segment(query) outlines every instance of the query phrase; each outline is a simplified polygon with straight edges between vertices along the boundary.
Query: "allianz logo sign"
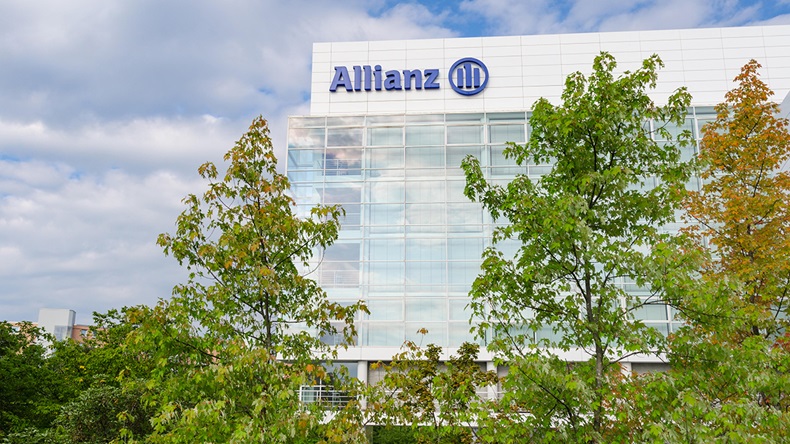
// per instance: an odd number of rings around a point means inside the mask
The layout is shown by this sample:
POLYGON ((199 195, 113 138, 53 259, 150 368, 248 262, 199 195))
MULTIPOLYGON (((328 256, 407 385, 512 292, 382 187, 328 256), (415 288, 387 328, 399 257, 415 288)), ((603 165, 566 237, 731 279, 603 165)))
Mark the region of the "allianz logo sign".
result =
MULTIPOLYGON (((356 91, 390 91, 432 89, 440 89, 439 69, 429 69, 419 70, 405 69, 401 71, 395 70, 383 70, 381 65, 354 65, 350 70, 345 66, 334 66, 335 71, 329 90, 335 93, 340 87, 349 92, 356 91)), ((448 77, 450 87, 459 94, 467 96, 478 94, 486 87, 489 76, 488 69, 482 61, 470 57, 460 59, 451 66, 448 77)))

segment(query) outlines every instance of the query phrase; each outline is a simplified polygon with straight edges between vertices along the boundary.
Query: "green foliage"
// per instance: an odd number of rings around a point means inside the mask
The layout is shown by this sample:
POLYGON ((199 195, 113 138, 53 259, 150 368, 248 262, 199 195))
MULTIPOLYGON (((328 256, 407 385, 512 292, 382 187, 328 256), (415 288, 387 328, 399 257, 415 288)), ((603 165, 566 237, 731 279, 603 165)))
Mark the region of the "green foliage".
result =
POLYGON ((141 398, 145 391, 141 383, 134 384, 127 382, 123 388, 107 384, 97 384, 83 391, 73 400, 64 406, 56 421, 61 433, 72 443, 105 443, 121 439, 122 436, 146 436, 151 430, 150 418, 152 412, 148 411, 143 404, 141 398))
POLYGON ((145 376, 153 367, 147 355, 136 350, 130 350, 126 345, 127 336, 141 326, 137 320, 143 318, 150 309, 144 305, 119 309, 112 309, 106 313, 94 313, 94 323, 82 343, 69 340, 52 343, 52 355, 48 359, 48 365, 68 387, 69 397, 76 397, 81 392, 95 386, 106 385, 119 387, 123 378, 137 378, 145 376))
POLYGON ((759 77, 759 64, 754 59, 744 66, 735 80, 738 84, 716 108, 717 119, 705 126, 700 156, 702 190, 689 192, 685 201, 690 226, 688 231, 694 243, 691 247, 700 264, 695 279, 674 292, 673 301, 688 325, 673 335, 670 350, 673 371, 657 379, 664 385, 661 390, 647 392, 657 398, 649 400, 656 406, 654 421, 661 422, 666 434, 676 437, 676 442, 783 442, 790 427, 790 372, 790 349, 787 339, 788 292, 790 283, 790 175, 783 168, 790 156, 790 136, 787 119, 777 118, 778 105, 769 100, 773 93, 759 77))
POLYGON ((414 431, 411 427, 403 426, 375 426, 372 431, 371 444, 417 444, 414 431))
POLYGON ((41 429, 30 427, 19 431, 11 433, 3 437, 0 435, 0 443, 5 444, 63 444, 68 442, 68 438, 64 436, 56 429, 45 428, 41 429))
MULTIPOLYGON (((620 395, 626 401, 617 406, 615 430, 621 442, 683 443, 694 442, 749 443, 784 443, 790 426, 786 413, 776 408, 769 408, 752 401, 739 390, 755 383, 763 386, 772 384, 767 373, 751 367, 752 362, 737 363, 728 359, 714 365, 722 374, 716 374, 709 370, 682 367, 683 364, 676 365, 670 372, 660 373, 634 378, 620 395), (730 393, 727 397, 715 400, 710 395, 717 391, 730 393), (734 378, 744 377, 744 382, 734 378)), ((709 354, 701 357, 698 363, 713 356, 709 354)))
POLYGON ((296 442, 314 436, 333 442, 357 440, 342 421, 359 417, 338 414, 339 419, 323 426, 324 410, 322 404, 302 404, 297 396, 301 386, 317 383, 324 375, 323 368, 315 362, 333 358, 334 350, 317 339, 324 334, 341 334, 349 343, 356 335, 352 321, 361 304, 346 307, 329 301, 322 289, 302 274, 316 249, 328 247, 336 239, 343 210, 337 206, 316 206, 307 219, 296 216, 287 178, 278 172, 266 121, 259 117, 224 158, 230 164, 222 177, 211 162, 201 166, 198 173, 210 183, 202 196, 190 195, 184 199, 187 209, 177 218, 175 235, 161 234, 158 243, 190 271, 188 283, 175 286, 172 299, 160 302, 133 337, 132 345, 151 351, 156 366, 149 381, 148 404, 157 411, 149 442, 296 442))
POLYGON ((680 160, 680 148, 691 143, 688 130, 673 139, 667 127, 682 125, 691 97, 682 89, 670 96, 666 106, 657 106, 646 93, 654 86, 662 63, 656 55, 645 60, 640 68, 615 78, 616 61, 604 52, 594 60, 592 75, 574 74, 567 79, 561 105, 556 106, 543 99, 535 104, 530 122, 532 131, 526 146, 511 144, 505 154, 520 164, 552 164, 551 171, 540 177, 518 176, 505 187, 487 181, 477 159, 470 157, 464 161, 467 197, 480 201, 496 220, 510 223, 494 230, 494 243, 513 238, 522 243, 513 259, 492 247, 485 252, 482 270, 471 291, 474 313, 484 319, 477 330, 481 338, 493 333, 488 346, 515 370, 508 375, 512 385, 539 388, 539 393, 523 390, 513 394, 504 414, 523 419, 509 432, 532 437, 533 426, 540 428, 545 443, 557 439, 598 442, 611 421, 606 414, 620 380, 618 360, 632 354, 653 354, 663 349, 663 335, 634 319, 634 312, 646 304, 658 303, 666 278, 671 275, 666 257, 673 254, 672 237, 662 232, 662 226, 672 221, 691 168, 680 160), (592 361, 564 369, 551 350, 584 350, 592 361), (632 282, 648 291, 650 297, 637 297, 623 291, 623 282, 632 282))
POLYGON ((53 343, 51 355, 47 358, 47 366, 55 375, 60 384, 63 395, 56 420, 47 426, 60 435, 60 442, 87 443, 108 442, 126 435, 143 436, 151 430, 149 422, 153 412, 144 408, 140 399, 144 391, 140 379, 147 378, 153 367, 153 363, 149 358, 150 354, 139 348, 130 349, 126 343, 127 337, 140 326, 139 320, 145 317, 149 309, 143 306, 109 310, 106 314, 94 313, 94 323, 84 341, 79 343, 70 340, 53 343))
POLYGON ((395 356, 390 364, 377 364, 387 372, 380 384, 371 387, 367 395, 368 415, 373 422, 387 426, 377 439, 382 440, 403 434, 410 436, 418 443, 470 443, 475 441, 475 431, 472 427, 478 419, 478 414, 489 410, 485 394, 488 387, 497 384, 497 374, 483 370, 476 361, 480 347, 475 344, 465 343, 458 350, 457 354, 443 361, 441 348, 432 344, 422 348, 407 340, 404 351, 395 356), (403 427, 410 427, 410 432, 403 431, 403 427))
POLYGON ((199 351, 196 359, 212 358, 216 344, 241 341, 250 348, 265 347, 271 355, 283 359, 299 358, 312 350, 327 349, 317 338, 337 331, 331 321, 341 321, 347 337, 354 337, 353 317, 358 307, 345 307, 327 301, 325 293, 311 280, 301 275, 298 267, 308 267, 308 262, 317 247, 326 248, 337 238, 340 218, 345 212, 338 206, 317 206, 312 209, 310 218, 302 219, 296 216, 287 178, 278 172, 266 121, 258 117, 248 131, 224 157, 230 163, 224 176, 220 177, 214 164, 209 162, 199 168, 200 175, 209 181, 208 190, 200 197, 191 194, 184 199, 187 209, 178 217, 176 235, 161 234, 158 243, 191 271, 189 282, 174 288, 174 298, 166 306, 172 322, 190 338, 190 345, 199 351), (306 328, 316 335, 304 335, 306 328))
POLYGON ((0 438, 11 432, 35 433, 27 429, 42 429, 48 427, 55 418, 63 398, 62 383, 47 364, 45 347, 39 343, 45 339, 49 340, 42 330, 26 322, 15 326, 3 321, 0 325, 0 438))
POLYGON ((0 418, 7 422, 0 429, 0 436, 11 429, 4 442, 15 443, 107 442, 120 438, 123 429, 138 434, 145 434, 151 428, 148 421, 151 415, 141 407, 140 397, 143 392, 139 385, 134 389, 133 379, 145 376, 152 367, 145 354, 129 351, 125 343, 127 335, 139 326, 132 321, 146 311, 144 306, 111 311, 106 314, 94 314, 95 325, 84 342, 78 343, 71 340, 52 342, 49 350, 38 344, 37 339, 44 337, 43 332, 29 324, 21 324, 17 332, 7 323, 0 324, 0 400, 0 418))

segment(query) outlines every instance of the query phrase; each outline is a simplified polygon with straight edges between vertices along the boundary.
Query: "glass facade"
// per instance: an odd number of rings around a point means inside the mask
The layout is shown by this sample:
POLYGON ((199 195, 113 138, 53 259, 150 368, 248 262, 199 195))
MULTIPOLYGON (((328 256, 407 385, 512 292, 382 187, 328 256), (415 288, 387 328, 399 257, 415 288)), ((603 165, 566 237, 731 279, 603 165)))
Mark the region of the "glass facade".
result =
MULTIPOLYGON (((468 291, 479 270, 483 250, 489 245, 495 223, 479 204, 470 201, 463 194, 465 179, 459 164, 468 155, 477 156, 488 179, 505 183, 519 173, 537 178, 549 170, 551 165, 528 165, 520 167, 502 155, 507 142, 525 143, 529 133, 527 112, 494 113, 378 115, 335 117, 290 117, 288 133, 287 172, 299 213, 307 215, 314 204, 341 204, 346 211, 339 240, 325 251, 315 251, 311 274, 334 301, 352 303, 358 300, 365 300, 371 313, 359 319, 359 346, 399 346, 406 340, 452 347, 471 340, 468 291), (418 334, 419 329, 427 329, 427 335, 418 334)), ((667 334, 677 326, 670 308, 659 304, 647 306, 635 313, 635 317, 667 334)), ((691 109, 685 127, 697 135, 699 126, 712 117, 712 108, 691 109)), ((503 242, 497 247, 506 252, 515 250, 518 244, 503 242)), ((642 290, 623 280, 625 290, 638 294, 642 290)), ((692 156, 695 148, 690 148, 683 156, 692 156)))

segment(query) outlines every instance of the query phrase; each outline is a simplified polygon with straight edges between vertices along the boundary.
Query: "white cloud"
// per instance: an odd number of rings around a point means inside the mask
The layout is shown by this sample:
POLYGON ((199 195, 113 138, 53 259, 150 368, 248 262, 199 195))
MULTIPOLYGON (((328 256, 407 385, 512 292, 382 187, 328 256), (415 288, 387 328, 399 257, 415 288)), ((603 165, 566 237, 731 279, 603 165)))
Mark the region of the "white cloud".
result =
MULTIPOLYGON (((755 24, 760 25, 785 25, 790 24, 790 14, 783 14, 774 17, 756 22, 755 24)), ((788 0, 788 4, 790 4, 790 0, 788 0)))
POLYGON ((77 127, 66 128, 52 127, 41 121, 26 123, 0 120, 0 139, 5 155, 24 159, 39 158, 68 163, 76 170, 100 171, 107 168, 118 168, 130 171, 142 172, 164 168, 183 170, 194 170, 201 161, 217 159, 233 142, 245 128, 244 124, 238 124, 209 116, 202 116, 190 119, 138 118, 128 120, 103 122, 96 121, 77 127))
POLYGON ((673 29, 706 26, 730 26, 759 23, 762 17, 771 13, 771 2, 766 3, 731 0, 704 0, 698 1, 676 0, 627 0, 575 0, 559 3, 546 0, 528 0, 515 4, 506 0, 465 0, 460 8, 468 13, 481 15, 487 21, 489 31, 495 34, 537 34, 575 32, 637 30, 644 29, 673 29))
POLYGON ((39 162, 0 161, 0 172, 5 180, 0 184, 0 263, 5 264, 0 270, 0 278, 4 282, 0 295, 0 312, 10 318, 31 318, 31 307, 62 306, 77 309, 82 320, 88 320, 91 311, 139 303, 152 303, 159 297, 167 297, 170 289, 182 275, 172 259, 165 258, 154 242, 159 232, 172 231, 175 218, 181 210, 180 199, 189 192, 195 192, 201 188, 200 180, 180 177, 170 172, 157 171, 138 177, 116 170, 109 170, 103 174, 74 177, 73 170, 67 167, 39 162), (7 183, 14 183, 12 190, 8 190, 7 183))
POLYGON ((148 303, 169 295, 173 284, 183 280, 182 272, 173 259, 165 257, 154 242, 159 233, 172 230, 184 194, 203 191, 195 169, 206 160, 219 161, 258 113, 268 117, 278 157, 283 158, 287 114, 307 114, 312 42, 321 41, 393 39, 449 36, 454 34, 420 4, 402 4, 388 10, 384 2, 347 1, 342 4, 299 0, 288 2, 238 0, 220 3, 206 0, 111 2, 46 0, 34 2, 11 0, 0 5, 0 166, 0 279, 0 318, 34 319, 38 307, 49 306, 76 308, 80 320, 89 321, 90 312, 127 304, 148 303))
POLYGON ((116 120, 143 115, 197 115, 206 113, 231 119, 247 118, 259 113, 271 115, 302 102, 310 84, 311 45, 314 41, 407 38, 452 35, 423 6, 401 5, 372 18, 365 10, 363 1, 345 2, 342 7, 330 2, 248 2, 178 1, 165 3, 152 1, 94 3, 89 1, 67 2, 50 1, 14 2, 0 7, 0 59, 4 68, 0 74, 0 100, 7 104, 0 112, 0 118, 27 121, 44 118, 48 123, 82 121, 90 118, 116 120))
POLYGON ((460 34, 447 23, 479 30, 483 21, 492 35, 734 24, 759 20, 788 22, 787 15, 769 19, 764 13, 733 1, 576 1, 556 3, 549 0, 471 0, 449 6, 429 3, 349 0, 342 3, 300 0, 286 2, 237 0, 226 2, 199 0, 104 2, 86 0, 6 0, 0 6, 0 170, 0 318, 34 319, 39 306, 76 308, 80 320, 87 321, 91 311, 153 301, 169 295, 173 283, 183 281, 183 271, 154 244, 157 234, 172 229, 184 195, 203 191, 195 168, 206 160, 219 161, 258 113, 268 118, 278 158, 284 158, 286 116, 307 114, 312 42, 448 37, 460 34))
POLYGON ((549 0, 527 0, 515 3, 505 0, 466 0, 460 5, 461 10, 484 18, 489 23, 488 30, 494 35, 511 35, 556 33, 561 31, 560 25, 563 13, 556 3, 549 0))

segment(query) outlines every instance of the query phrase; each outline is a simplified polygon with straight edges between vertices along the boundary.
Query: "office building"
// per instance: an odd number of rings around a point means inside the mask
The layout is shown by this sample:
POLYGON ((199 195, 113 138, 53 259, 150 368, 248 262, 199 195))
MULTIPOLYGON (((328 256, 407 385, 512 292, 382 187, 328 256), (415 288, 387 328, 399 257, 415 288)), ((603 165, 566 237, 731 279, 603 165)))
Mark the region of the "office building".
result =
MULTIPOLYGON (((449 350, 473 338, 469 331, 468 291, 479 270, 481 252, 489 245, 494 223, 479 205, 463 196, 465 181, 459 164, 466 155, 478 156, 488 179, 505 184, 517 173, 539 178, 551 165, 518 166, 501 155, 506 142, 524 143, 529 136, 529 110, 540 96, 559 104, 565 78, 574 71, 590 72, 594 57, 604 50, 616 56, 619 70, 635 70, 649 55, 658 54, 665 64, 651 97, 661 105, 677 88, 686 86, 694 99, 685 126, 699 139, 701 126, 714 117, 713 106, 723 101, 741 67, 752 58, 762 63, 761 77, 776 93, 775 100, 782 101, 790 91, 790 26, 755 27, 392 41, 315 43, 313 53, 310 115, 289 118, 287 172, 299 210, 306 215, 314 204, 341 204, 346 212, 338 242, 324 253, 313 276, 335 302, 365 300, 371 313, 359 319, 357 344, 339 356, 361 379, 368 379, 369 362, 389 359, 405 340, 442 345, 449 350)), ((645 323, 667 333, 677 327, 670 307, 653 305, 637 314, 645 323)), ((625 362, 635 370, 650 368, 656 358, 637 356, 625 362)), ((563 354, 569 360, 588 358, 580 350, 563 354)), ((513 251, 518 245, 504 242, 499 248, 513 251)), ((621 282, 627 290, 639 291, 631 282, 621 282)), ((684 156, 693 156, 695 148, 689 148, 684 156)), ((492 358, 484 352, 480 359, 488 361, 492 358)), ((535 335, 551 335, 550 330, 535 335)))

